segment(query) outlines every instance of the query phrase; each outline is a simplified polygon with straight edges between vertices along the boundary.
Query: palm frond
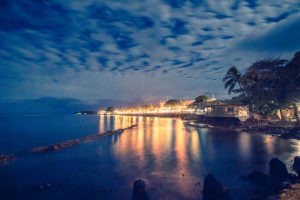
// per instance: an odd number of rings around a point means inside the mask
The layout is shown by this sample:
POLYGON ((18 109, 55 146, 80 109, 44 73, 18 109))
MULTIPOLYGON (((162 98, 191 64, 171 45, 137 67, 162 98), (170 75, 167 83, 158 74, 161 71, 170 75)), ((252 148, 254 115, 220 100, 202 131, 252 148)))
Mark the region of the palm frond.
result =
POLYGON ((231 84, 228 90, 228 94, 230 95, 235 86, 235 82, 234 84, 231 84))
POLYGON ((226 82, 225 83, 225 89, 227 89, 230 85, 235 84, 235 80, 233 79, 231 79, 226 82))

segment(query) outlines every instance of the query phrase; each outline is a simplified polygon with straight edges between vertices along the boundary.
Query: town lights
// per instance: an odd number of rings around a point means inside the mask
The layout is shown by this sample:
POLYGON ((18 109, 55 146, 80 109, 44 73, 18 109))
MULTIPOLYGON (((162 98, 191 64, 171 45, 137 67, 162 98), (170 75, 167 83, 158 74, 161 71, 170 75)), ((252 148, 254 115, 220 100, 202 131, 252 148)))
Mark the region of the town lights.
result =
MULTIPOLYGON (((150 108, 146 109, 140 108, 132 109, 134 108, 127 108, 117 109, 112 113, 115 114, 172 114, 170 113, 174 114, 179 113, 177 114, 184 113, 193 113, 194 111, 193 109, 189 108, 186 106, 165 107, 161 106, 163 107, 150 108)), ((100 113, 99 111, 99 114, 103 114, 102 112, 100 113)))

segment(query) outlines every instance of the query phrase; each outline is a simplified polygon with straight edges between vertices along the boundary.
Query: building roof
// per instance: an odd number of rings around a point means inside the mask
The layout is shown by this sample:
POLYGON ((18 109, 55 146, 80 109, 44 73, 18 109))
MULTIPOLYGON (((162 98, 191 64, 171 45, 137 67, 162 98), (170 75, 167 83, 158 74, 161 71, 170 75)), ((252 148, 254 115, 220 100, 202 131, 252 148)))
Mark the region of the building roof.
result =
POLYGON ((211 101, 207 102, 207 101, 195 104, 198 106, 201 107, 221 106, 245 106, 247 105, 241 102, 229 100, 223 100, 221 101, 211 101))

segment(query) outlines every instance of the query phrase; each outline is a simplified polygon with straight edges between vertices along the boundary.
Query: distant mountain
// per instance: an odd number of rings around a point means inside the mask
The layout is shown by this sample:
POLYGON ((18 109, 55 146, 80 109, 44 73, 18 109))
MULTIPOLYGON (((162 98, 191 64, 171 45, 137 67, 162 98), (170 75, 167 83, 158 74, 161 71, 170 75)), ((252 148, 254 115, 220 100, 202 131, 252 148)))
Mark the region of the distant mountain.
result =
POLYGON ((101 108, 112 106, 128 106, 133 104, 132 102, 128 102, 124 101, 109 99, 104 99, 89 101, 81 101, 77 99, 69 98, 59 98, 45 97, 43 98, 28 100, 15 101, 5 102, 0 103, 0 114, 3 115, 27 114, 70 114, 84 110, 97 111, 101 108))

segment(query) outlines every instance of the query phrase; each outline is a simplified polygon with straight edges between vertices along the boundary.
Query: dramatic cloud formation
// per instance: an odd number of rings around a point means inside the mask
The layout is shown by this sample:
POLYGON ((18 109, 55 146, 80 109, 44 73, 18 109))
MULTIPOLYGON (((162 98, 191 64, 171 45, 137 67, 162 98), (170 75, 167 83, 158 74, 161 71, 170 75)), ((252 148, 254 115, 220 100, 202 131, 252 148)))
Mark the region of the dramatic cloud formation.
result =
POLYGON ((0 92, 2 101, 8 100, 38 98, 43 97, 69 97, 83 100, 104 98, 128 100, 140 98, 148 99, 155 98, 169 98, 173 97, 190 98, 202 93, 209 94, 214 93, 221 98, 227 97, 221 79, 229 66, 236 65, 242 69, 257 59, 274 56, 290 57, 294 51, 299 50, 300 44, 300 2, 293 0, 275 0, 271 1, 257 0, 230 0, 226 1, 212 0, 208 1, 202 0, 116 0, 112 1, 96 0, 1 0, 0 5, 0 92))
POLYGON ((239 47, 243 48, 246 51, 250 51, 273 52, 286 52, 298 50, 300 49, 300 43, 299 39, 300 33, 300 16, 292 18, 288 21, 285 21, 281 23, 276 24, 276 26, 267 31, 257 35, 251 36, 240 43, 239 47))

